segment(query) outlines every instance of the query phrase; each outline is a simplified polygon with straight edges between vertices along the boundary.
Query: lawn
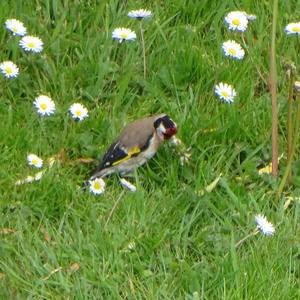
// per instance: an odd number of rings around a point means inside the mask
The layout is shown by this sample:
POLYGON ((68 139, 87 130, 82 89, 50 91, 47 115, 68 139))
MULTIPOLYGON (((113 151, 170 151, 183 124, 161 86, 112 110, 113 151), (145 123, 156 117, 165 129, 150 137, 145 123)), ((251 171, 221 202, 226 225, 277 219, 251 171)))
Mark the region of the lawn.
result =
POLYGON ((279 199, 274 196, 286 165, 286 131, 287 99, 289 82, 285 66, 292 63, 299 68, 299 37, 285 34, 286 24, 300 21, 298 0, 279 1, 276 41, 279 125, 279 178, 257 172, 271 162, 271 99, 269 87, 270 51, 272 20, 272 1, 190 1, 184 0, 152 1, 110 1, 26 1, 13 0, 1 2, 0 21, 0 62, 11 60, 20 68, 19 76, 7 80, 1 73, 0 112, 0 195, 0 299, 295 299, 300 299, 300 237, 299 215, 300 161, 296 155, 292 182, 279 199), (136 193, 123 189, 116 175, 105 180, 106 188, 103 194, 95 195, 80 188, 96 164, 88 159, 99 159, 124 126, 135 119, 162 112, 168 113, 178 126, 178 136, 182 141, 182 147, 190 153, 189 161, 182 165, 180 159, 181 155, 171 143, 164 144, 153 159, 136 173, 136 193), (41 38, 45 47, 41 53, 28 53, 19 46, 20 37, 12 35, 4 26, 5 20, 15 18, 23 22, 29 34, 41 38), (244 11, 257 17, 249 22, 246 32, 230 31, 224 21, 225 15, 234 10, 244 11), (44 160, 43 176, 39 181, 17 185, 16 182, 40 171, 28 165, 26 158, 29 153, 35 153, 44 160), (56 104, 54 115, 40 116, 32 103, 38 95, 48 95, 56 104), (241 61, 224 56, 221 46, 226 40, 235 40, 245 49, 245 56, 241 61), (237 93, 232 104, 221 101, 213 90, 220 81, 232 85, 237 93), (275 227, 275 235, 255 234, 255 215, 264 215, 275 227), (112 39, 112 32, 119 26, 136 31, 136 40, 119 42, 112 39), (82 121, 74 121, 67 110, 76 101, 88 108, 89 116, 82 121), (154 14, 151 18, 140 21, 126 16, 131 9, 147 8, 154 14), (147 71, 145 78, 140 28, 141 21, 144 31, 147 71), (50 168, 49 158, 56 158, 50 168))

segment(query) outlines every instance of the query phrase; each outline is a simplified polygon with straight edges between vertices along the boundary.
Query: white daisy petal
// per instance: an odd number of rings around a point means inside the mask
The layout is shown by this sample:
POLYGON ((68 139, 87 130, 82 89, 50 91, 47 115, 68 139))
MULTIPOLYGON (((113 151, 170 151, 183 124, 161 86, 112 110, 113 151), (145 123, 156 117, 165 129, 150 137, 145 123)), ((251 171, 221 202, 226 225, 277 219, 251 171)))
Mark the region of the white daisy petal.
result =
POLYGON ((43 164, 43 160, 36 155, 34 154, 29 154, 27 157, 27 161, 29 165, 37 168, 42 168, 43 164))
POLYGON ((104 193, 105 189, 105 183, 103 179, 101 178, 97 178, 93 180, 91 180, 89 181, 90 185, 90 189, 89 187, 90 192, 96 195, 100 195, 100 194, 104 193))
POLYGON ((239 11, 232 11, 225 16, 225 21, 227 24, 229 29, 233 31, 237 30, 238 31, 244 32, 247 28, 248 22, 247 16, 246 16, 245 12, 239 11))
POLYGON ((43 49, 43 44, 42 40, 37 37, 31 36, 25 36, 20 40, 19 44, 25 51, 30 52, 38 53, 42 51, 43 49))
POLYGON ((268 220, 262 215, 259 215, 255 216, 255 221, 257 225, 257 229, 259 229, 261 233, 265 234, 266 235, 271 236, 275 233, 275 229, 272 223, 268 222, 268 220))
POLYGON ((55 105, 55 104, 51 98, 47 96, 43 95, 41 95, 36 98, 35 99, 34 103, 33 103, 36 108, 38 113, 43 116, 48 115, 48 116, 54 113, 56 108, 55 105))
POLYGON ((138 9, 140 10, 133 10, 128 13, 128 17, 133 18, 135 18, 139 20, 146 18, 148 18, 152 16, 152 12, 148 10, 142 9, 138 9))
POLYGON ((120 44, 123 40, 128 41, 134 41, 136 39, 136 35, 135 32, 130 30, 131 29, 123 28, 116 28, 112 33, 112 38, 118 40, 120 44))
POLYGON ((228 40, 222 44, 222 48, 224 52, 225 55, 231 58, 240 60, 244 58, 245 52, 241 45, 232 40, 228 40))
POLYGON ((0 64, 0 69, 3 75, 7 78, 12 78, 17 77, 19 73, 19 69, 13 62, 9 61, 5 61, 0 64))
POLYGON ((128 189, 133 192, 136 192, 137 189, 136 186, 135 186, 125 179, 124 178, 120 178, 120 182, 122 186, 128 189))
POLYGON ((70 106, 69 111, 73 119, 80 121, 81 121, 88 117, 88 111, 86 107, 79 103, 75 103, 70 106))
POLYGON ((289 23, 285 28, 285 30, 288 35, 300 35, 300 22, 296 22, 298 23, 289 23))
POLYGON ((221 82, 215 86, 215 92, 216 94, 220 99, 221 100, 227 103, 233 103, 236 95, 236 91, 235 90, 232 86, 227 84, 228 83, 223 83, 221 82))
POLYGON ((9 30, 14 35, 20 36, 24 36, 25 35, 27 31, 26 28, 23 23, 15 19, 8 19, 5 21, 5 25, 8 31, 9 30))

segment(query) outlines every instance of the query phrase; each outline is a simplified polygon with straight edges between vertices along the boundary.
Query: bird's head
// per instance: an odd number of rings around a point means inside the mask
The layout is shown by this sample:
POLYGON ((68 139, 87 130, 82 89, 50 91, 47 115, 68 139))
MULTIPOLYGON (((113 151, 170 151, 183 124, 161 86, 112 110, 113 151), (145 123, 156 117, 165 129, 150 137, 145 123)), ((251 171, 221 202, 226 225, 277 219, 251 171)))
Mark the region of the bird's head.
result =
POLYGON ((164 114, 157 117, 154 122, 154 127, 158 135, 164 140, 170 139, 173 136, 177 133, 177 128, 176 124, 168 115, 164 114))

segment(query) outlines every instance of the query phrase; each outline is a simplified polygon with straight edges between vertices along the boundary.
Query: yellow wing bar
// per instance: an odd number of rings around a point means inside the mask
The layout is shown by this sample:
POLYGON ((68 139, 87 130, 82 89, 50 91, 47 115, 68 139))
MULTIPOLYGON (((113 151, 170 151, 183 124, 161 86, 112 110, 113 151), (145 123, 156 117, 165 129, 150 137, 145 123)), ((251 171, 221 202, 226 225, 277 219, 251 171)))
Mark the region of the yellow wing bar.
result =
POLYGON ((126 161, 132 157, 132 156, 141 152, 141 149, 137 146, 136 146, 132 148, 128 151, 127 156, 126 156, 123 158, 117 161, 112 164, 114 166, 126 161))

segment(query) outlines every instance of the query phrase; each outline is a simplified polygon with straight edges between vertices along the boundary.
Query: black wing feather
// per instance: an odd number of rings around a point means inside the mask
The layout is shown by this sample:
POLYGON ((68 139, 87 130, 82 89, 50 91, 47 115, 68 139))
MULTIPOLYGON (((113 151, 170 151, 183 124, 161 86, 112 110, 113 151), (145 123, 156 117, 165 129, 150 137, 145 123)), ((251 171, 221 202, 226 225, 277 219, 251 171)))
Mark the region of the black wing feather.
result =
POLYGON ((118 142, 116 142, 112 144, 104 155, 100 164, 92 174, 92 175, 100 171, 113 165, 113 163, 122 159, 128 156, 127 152, 126 152, 120 147, 118 142))

